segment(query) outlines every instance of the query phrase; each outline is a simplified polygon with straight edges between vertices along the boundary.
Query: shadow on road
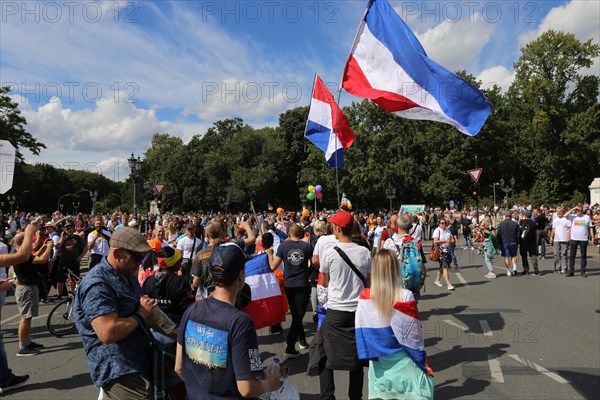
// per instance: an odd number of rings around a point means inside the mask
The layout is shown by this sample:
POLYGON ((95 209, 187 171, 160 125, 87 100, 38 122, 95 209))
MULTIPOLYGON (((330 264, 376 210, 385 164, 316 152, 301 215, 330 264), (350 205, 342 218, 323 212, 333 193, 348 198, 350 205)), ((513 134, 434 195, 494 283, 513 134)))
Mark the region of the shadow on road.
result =
POLYGON ((453 399, 461 397, 474 398, 475 395, 485 390, 487 386, 491 385, 491 382, 487 380, 478 380, 470 378, 467 378, 462 386, 450 386, 450 384, 458 381, 456 379, 447 381, 435 386, 434 397, 441 399, 453 399))
POLYGON ((586 399, 598 398, 600 391, 600 370, 591 368, 579 368, 581 369, 561 370, 554 370, 558 374, 569 381, 571 387, 572 387, 586 399))
POLYGON ((71 377, 62 379, 54 380, 36 384, 27 385, 28 388, 38 390, 45 389, 68 390, 79 388, 84 386, 88 386, 93 384, 89 373, 83 373, 71 377))

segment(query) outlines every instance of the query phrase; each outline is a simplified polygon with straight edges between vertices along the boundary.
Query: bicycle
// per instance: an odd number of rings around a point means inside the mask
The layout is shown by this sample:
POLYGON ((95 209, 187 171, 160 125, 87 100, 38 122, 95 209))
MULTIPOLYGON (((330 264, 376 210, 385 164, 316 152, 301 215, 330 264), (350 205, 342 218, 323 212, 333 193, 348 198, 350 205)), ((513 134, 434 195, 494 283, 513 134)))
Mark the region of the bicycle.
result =
POLYGON ((76 330, 73 312, 74 295, 81 280, 69 270, 68 275, 71 290, 68 291, 68 296, 55 305, 49 314, 46 323, 48 331, 57 337, 61 337, 70 334, 76 330))

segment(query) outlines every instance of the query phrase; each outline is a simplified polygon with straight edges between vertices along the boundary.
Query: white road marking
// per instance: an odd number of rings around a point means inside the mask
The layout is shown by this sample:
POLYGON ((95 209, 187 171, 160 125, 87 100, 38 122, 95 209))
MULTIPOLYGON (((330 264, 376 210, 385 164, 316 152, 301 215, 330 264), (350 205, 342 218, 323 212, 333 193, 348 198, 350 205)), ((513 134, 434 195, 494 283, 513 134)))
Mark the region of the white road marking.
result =
POLYGON ((480 325, 482 329, 483 334, 486 336, 493 336, 489 325, 487 321, 485 320, 479 320, 480 325))
POLYGON ((464 278, 460 272, 456 272, 455 274, 461 283, 465 285, 468 285, 467 281, 464 278))
POLYGON ((537 371, 558 382, 563 384, 569 382, 559 375, 555 373, 551 372, 545 368, 541 366, 523 358, 517 355, 510 355, 508 356, 519 362, 537 371))
MULTIPOLYGON (((3 324, 8 321, 10 321, 14 319, 18 318, 21 316, 18 314, 6 320, 1 322, 3 324)), ((32 321, 38 319, 42 318, 46 318, 49 314, 45 314, 43 315, 42 315, 35 317, 32 318, 32 321)), ((16 321, 8 324, 6 325, 16 325, 21 322, 20 321, 16 321)))
POLYGON ((10 321, 11 321, 20 317, 20 314, 15 314, 15 315, 0 322, 0 324, 4 325, 5 324, 10 321))
POLYGON ((464 332, 468 332, 469 330, 469 328, 463 325, 456 323, 451 320, 444 320, 444 322, 461 330, 464 332))
POLYGON ((498 357, 493 355, 488 354, 488 359, 491 375, 493 381, 499 383, 504 383, 503 373, 502 372, 499 360, 495 357, 498 357))

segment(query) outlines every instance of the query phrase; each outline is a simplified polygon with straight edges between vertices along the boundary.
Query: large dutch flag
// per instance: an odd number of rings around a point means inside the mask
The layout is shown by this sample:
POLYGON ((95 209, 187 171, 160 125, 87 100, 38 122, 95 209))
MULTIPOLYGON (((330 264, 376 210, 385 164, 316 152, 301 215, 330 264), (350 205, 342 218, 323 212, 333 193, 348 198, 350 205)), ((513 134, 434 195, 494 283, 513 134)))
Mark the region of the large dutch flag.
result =
POLYGON ((333 96, 329 91, 319 76, 316 76, 313 91, 308 119, 306 126, 305 136, 320 149, 325 153, 325 159, 329 168, 343 169, 343 149, 351 146, 355 138, 355 135, 342 111, 334 100, 333 96))
POLYGON ((255 329, 259 329, 286 321, 281 290, 275 275, 269 266, 268 257, 266 252, 247 261, 245 265, 245 281, 249 286, 251 290, 251 303, 241 310, 250 316, 253 321, 255 329))
POLYGON ((436 121, 450 124, 463 133, 472 136, 477 135, 491 111, 490 103, 480 90, 429 58, 416 37, 407 25, 385 0, 371 0, 363 20, 360 25, 349 57, 344 70, 342 85, 349 93, 358 97, 370 99, 384 109, 404 118, 436 121))
POLYGON ((370 297, 370 289, 365 289, 360 293, 355 320, 356 338, 358 358, 370 360, 404 351, 417 367, 430 376, 435 376, 427 361, 421 324, 418 313, 417 305, 415 300, 395 302, 390 323, 382 321, 373 302, 370 297))

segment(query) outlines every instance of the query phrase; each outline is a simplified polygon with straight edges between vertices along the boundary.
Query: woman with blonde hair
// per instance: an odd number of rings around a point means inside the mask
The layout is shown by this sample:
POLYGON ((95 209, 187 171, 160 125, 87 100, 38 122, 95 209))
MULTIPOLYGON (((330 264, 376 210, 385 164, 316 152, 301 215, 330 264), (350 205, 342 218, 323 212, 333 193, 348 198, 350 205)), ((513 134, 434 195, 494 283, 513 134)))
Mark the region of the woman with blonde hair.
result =
POLYGON ((179 232, 177 231, 176 224, 174 221, 172 221, 168 223, 167 228, 167 242, 173 246, 173 248, 176 243, 177 239, 179 235, 179 232))
POLYGON ((434 390, 433 372, 429 366, 424 348, 424 342, 417 304, 411 291, 401 287, 402 274, 396 254, 391 250, 383 249, 373 257, 371 276, 371 287, 365 289, 361 292, 355 318, 357 351, 360 359, 369 360, 368 385, 369 399, 432 399, 434 390))

